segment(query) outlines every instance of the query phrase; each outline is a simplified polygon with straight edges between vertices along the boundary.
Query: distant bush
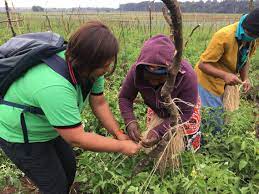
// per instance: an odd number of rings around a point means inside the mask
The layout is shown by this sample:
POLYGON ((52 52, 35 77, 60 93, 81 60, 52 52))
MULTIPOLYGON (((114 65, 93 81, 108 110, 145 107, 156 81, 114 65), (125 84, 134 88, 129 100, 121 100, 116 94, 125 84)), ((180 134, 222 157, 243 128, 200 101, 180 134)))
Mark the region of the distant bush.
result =
POLYGON ((32 11, 35 12, 43 12, 44 10, 45 9, 40 6, 32 6, 32 11))

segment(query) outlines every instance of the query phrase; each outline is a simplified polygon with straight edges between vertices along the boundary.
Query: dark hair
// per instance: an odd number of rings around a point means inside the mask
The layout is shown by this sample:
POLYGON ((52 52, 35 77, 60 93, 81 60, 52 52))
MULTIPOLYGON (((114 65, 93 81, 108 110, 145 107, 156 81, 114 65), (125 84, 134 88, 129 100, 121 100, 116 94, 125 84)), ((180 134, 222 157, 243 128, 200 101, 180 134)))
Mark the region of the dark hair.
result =
POLYGON ((118 62, 117 61, 117 55, 119 48, 118 41, 108 27, 99 21, 90 21, 85 24, 78 29, 70 38, 68 44, 66 52, 66 58, 70 63, 80 71, 85 71, 89 72, 89 73, 98 68, 103 67, 106 62, 114 57, 114 63, 118 62))
POLYGON ((245 19, 244 20, 242 24, 242 27, 246 30, 253 35, 257 37, 259 37, 259 8, 257 8, 255 9, 249 13, 245 19))

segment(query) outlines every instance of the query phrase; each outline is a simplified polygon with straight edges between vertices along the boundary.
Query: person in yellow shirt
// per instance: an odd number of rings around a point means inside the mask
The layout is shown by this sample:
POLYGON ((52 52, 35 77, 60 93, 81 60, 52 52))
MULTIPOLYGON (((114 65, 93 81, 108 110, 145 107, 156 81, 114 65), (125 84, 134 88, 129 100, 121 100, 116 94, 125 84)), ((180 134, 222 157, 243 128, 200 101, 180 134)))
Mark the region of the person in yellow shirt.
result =
MULTIPOLYGON (((250 13, 242 16, 238 22, 223 28, 216 32, 212 38, 206 50, 201 56, 199 62, 195 65, 195 70, 197 74, 199 86, 199 94, 201 98, 202 107, 210 107, 219 109, 222 114, 223 107, 222 96, 224 92, 225 85, 234 85, 243 84, 244 92, 248 92, 251 86, 248 75, 249 67, 249 61, 256 49, 256 41, 259 37, 259 7, 250 13)), ((223 124, 223 121, 219 117, 215 119, 219 125, 223 124)), ((216 127, 215 131, 219 131, 221 127, 216 127)))

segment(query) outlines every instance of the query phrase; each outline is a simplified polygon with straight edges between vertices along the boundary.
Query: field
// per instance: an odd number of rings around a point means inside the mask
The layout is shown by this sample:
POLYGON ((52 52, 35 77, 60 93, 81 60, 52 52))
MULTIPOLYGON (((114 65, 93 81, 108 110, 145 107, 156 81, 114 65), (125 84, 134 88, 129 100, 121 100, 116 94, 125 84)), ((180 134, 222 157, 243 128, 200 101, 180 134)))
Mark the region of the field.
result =
MULTIPOLYGON (((151 193, 178 193, 201 193, 216 193, 254 194, 259 193, 259 143, 255 136, 255 128, 258 128, 258 101, 248 101, 243 94, 240 109, 230 114, 226 113, 230 118, 230 124, 223 126, 223 133, 214 137, 210 135, 213 125, 206 126, 203 130, 204 138, 208 143, 196 153, 186 152, 181 155, 181 167, 175 170, 169 169, 163 178, 157 173, 151 174, 153 166, 147 166, 145 170, 131 179, 131 172, 138 161, 146 156, 143 152, 133 157, 127 157, 117 154, 93 153, 76 149, 78 170, 76 178, 77 186, 81 188, 81 193, 151 193)), ((98 18, 110 27, 120 42, 120 49, 118 66, 114 74, 106 80, 105 95, 116 117, 123 128, 123 123, 119 113, 117 100, 118 90, 130 66, 137 59, 142 43, 152 35, 160 33, 169 34, 169 28, 161 13, 152 13, 151 27, 148 12, 132 13, 92 13, 72 15, 68 13, 49 13, 47 18, 44 13, 23 13, 19 16, 24 20, 18 23, 14 23, 16 33, 21 33, 52 30, 68 38, 71 32, 86 21, 98 18)), ((200 55, 204 50, 214 32, 225 25, 238 21, 239 15, 207 14, 183 14, 184 38, 186 42, 191 31, 197 24, 202 24, 193 35, 184 51, 184 58, 188 59, 194 66, 200 55)), ((22 173, 14 167, 0 151, 0 193, 9 193, 6 191, 12 191, 16 193, 32 193, 22 180, 22 173)), ((92 115, 91 111, 88 106, 82 115, 85 122, 87 131, 94 131, 100 134, 107 135, 106 131, 102 128, 100 124, 92 115)), ((257 55, 253 58, 250 70, 250 77, 255 88, 259 86, 259 55, 257 51, 257 55)), ((139 102, 135 107, 135 112, 141 122, 141 128, 145 129, 145 120, 146 106, 139 102)), ((11 37, 11 32, 6 23, 0 23, 0 45, 11 37)), ((205 121, 210 119, 210 115, 204 110, 202 117, 205 121)), ((6 20, 5 14, 0 12, 0 21, 6 20)), ((251 96, 258 96, 258 90, 254 89, 251 96)), ((13 18, 19 17, 13 14, 13 18)))

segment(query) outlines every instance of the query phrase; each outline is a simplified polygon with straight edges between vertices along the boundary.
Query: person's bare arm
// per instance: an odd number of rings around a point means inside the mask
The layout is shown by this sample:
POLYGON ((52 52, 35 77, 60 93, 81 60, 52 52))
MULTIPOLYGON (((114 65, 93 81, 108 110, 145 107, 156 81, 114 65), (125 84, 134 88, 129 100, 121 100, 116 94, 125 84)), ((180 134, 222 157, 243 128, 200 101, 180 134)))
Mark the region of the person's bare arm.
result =
POLYGON ((244 81, 248 79, 248 76, 250 64, 249 62, 241 69, 240 74, 241 80, 244 81))
POLYGON ((125 140, 129 139, 127 135, 126 135, 121 131, 118 123, 114 117, 109 107, 109 105, 106 101, 104 96, 103 94, 101 95, 90 95, 89 101, 90 103, 90 105, 94 114, 101 122, 104 128, 108 130, 108 132, 112 134, 115 137, 120 140, 125 140))
POLYGON ((219 78, 224 80, 227 85, 233 85, 242 84, 242 82, 238 77, 237 75, 230 73, 224 71, 214 67, 212 63, 205 63, 201 62, 199 65, 199 69, 203 72, 207 74, 216 78, 219 78))
POLYGON ((252 86, 251 87, 251 83, 249 79, 249 74, 248 76, 250 64, 249 62, 241 69, 240 74, 241 79, 243 82, 243 91, 246 93, 250 90, 252 86))
POLYGON ((100 135, 92 133, 85 132, 83 126, 82 125, 73 128, 61 129, 56 128, 57 131, 65 141, 74 146, 76 146, 82 148, 82 149, 97 152, 119 152, 127 155, 131 155, 136 153, 140 148, 140 146, 136 144, 132 141, 130 140, 120 141, 112 138, 104 137, 100 135))

